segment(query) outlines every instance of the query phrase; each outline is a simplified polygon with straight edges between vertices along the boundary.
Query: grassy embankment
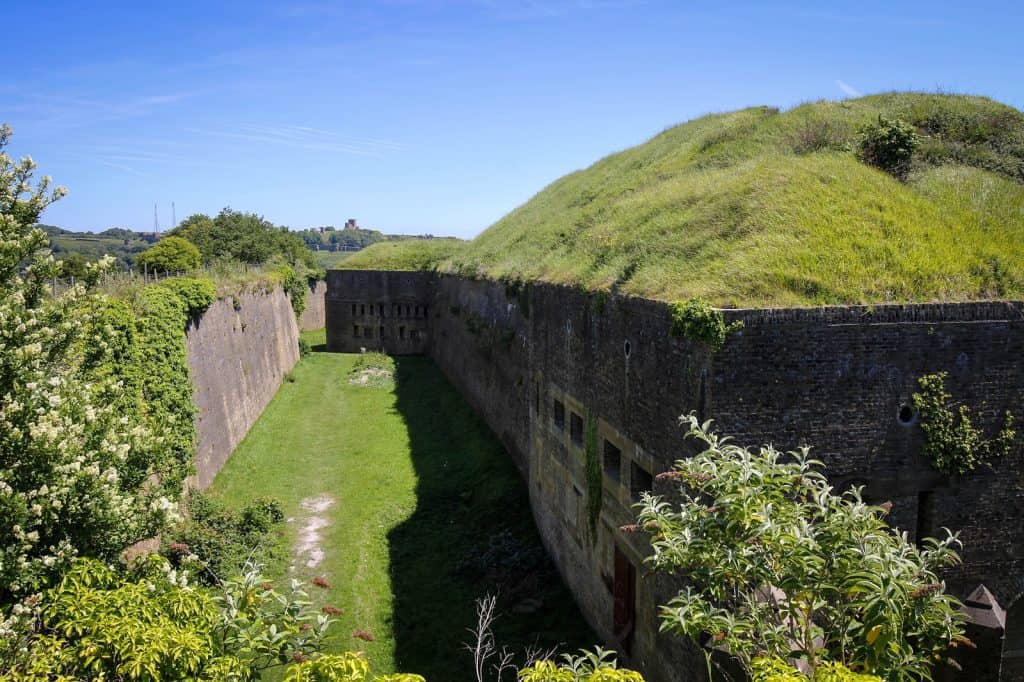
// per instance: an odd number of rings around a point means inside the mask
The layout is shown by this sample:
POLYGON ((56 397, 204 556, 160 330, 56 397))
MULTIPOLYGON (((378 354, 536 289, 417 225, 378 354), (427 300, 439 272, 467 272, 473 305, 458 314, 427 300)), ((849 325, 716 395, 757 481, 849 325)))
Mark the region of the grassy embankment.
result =
MULTIPOLYGON (((496 628, 499 640, 517 647, 534 640, 576 648, 596 642, 561 582, 543 555, 538 564, 510 577, 474 562, 504 530, 514 536, 513 551, 492 551, 502 565, 519 562, 529 566, 539 547, 524 484, 497 440, 427 358, 397 357, 393 381, 350 384, 348 375, 359 356, 316 352, 302 360, 230 459, 212 486, 212 495, 235 506, 259 494, 280 498, 289 519, 283 541, 294 548, 314 515, 326 521, 317 543, 325 553, 319 566, 307 568, 308 553, 301 556, 294 575, 306 580, 322 576, 332 585, 327 591, 311 587, 317 605, 331 604, 343 609, 330 644, 331 648, 366 650, 377 672, 416 671, 433 680, 457 681, 471 679, 471 656, 461 648, 474 621, 473 601, 501 581, 504 613, 496 628), (328 495, 334 504, 317 513, 301 504, 328 495), (512 612, 533 597, 544 603, 530 614, 512 612), (352 638, 357 629, 370 633, 375 641, 352 638)), ((323 331, 306 336, 315 347, 324 342, 323 331)))
MULTIPOLYGON (((426 263, 425 267, 499 279, 533 279, 670 300, 704 297, 721 306, 805 305, 1024 297, 1024 113, 982 97, 896 93, 836 102, 814 102, 785 111, 764 107, 705 116, 669 129, 641 145, 604 158, 588 168, 560 178, 451 255, 426 263), (859 128, 881 116, 913 123, 923 140, 904 182, 859 161, 856 152, 859 128)), ((423 254, 405 253, 399 261, 371 246, 352 267, 410 268, 423 265, 423 254)))

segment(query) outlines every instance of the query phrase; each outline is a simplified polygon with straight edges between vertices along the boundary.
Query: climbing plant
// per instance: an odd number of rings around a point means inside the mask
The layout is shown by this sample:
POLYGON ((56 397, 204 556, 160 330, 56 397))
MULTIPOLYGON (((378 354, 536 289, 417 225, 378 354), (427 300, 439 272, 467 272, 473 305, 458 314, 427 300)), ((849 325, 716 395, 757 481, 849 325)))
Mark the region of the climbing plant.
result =
POLYGON ((742 329, 743 321, 737 321, 727 324, 721 311, 714 309, 706 300, 695 298, 687 301, 676 302, 670 305, 671 323, 671 334, 693 340, 706 342, 715 353, 722 348, 728 334, 742 329))
POLYGON ((951 407, 952 396, 945 387, 946 371, 922 376, 918 379, 919 391, 913 394, 912 398, 925 438, 922 451, 930 460, 936 469, 947 474, 965 474, 982 465, 989 465, 996 459, 1007 454, 1016 436, 1013 426, 1014 418, 1009 409, 1005 412, 1001 429, 988 439, 984 437, 981 430, 974 425, 969 407, 961 404, 955 412, 951 407))

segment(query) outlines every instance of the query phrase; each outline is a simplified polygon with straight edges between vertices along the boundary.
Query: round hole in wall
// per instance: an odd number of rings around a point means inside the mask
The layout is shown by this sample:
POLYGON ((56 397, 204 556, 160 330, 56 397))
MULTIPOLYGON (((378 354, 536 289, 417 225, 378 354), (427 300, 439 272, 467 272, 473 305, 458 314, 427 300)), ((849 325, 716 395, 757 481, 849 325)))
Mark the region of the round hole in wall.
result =
POLYGON ((910 425, 916 421, 917 414, 915 409, 909 404, 902 404, 899 409, 898 415, 898 419, 901 424, 910 425))
POLYGON ((624 356, 628 359, 631 354, 631 343, 628 339, 624 341, 624 356))

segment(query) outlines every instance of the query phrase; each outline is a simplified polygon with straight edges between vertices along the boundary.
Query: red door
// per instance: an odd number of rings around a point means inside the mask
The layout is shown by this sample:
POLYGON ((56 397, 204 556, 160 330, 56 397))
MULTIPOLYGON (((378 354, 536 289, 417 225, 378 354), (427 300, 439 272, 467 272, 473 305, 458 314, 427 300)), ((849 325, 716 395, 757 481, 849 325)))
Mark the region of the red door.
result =
POLYGON ((632 639, 635 623, 635 606, 636 572, 635 568, 626 556, 616 546, 614 558, 614 575, 613 594, 614 598, 613 619, 613 634, 627 654, 631 654, 632 639))

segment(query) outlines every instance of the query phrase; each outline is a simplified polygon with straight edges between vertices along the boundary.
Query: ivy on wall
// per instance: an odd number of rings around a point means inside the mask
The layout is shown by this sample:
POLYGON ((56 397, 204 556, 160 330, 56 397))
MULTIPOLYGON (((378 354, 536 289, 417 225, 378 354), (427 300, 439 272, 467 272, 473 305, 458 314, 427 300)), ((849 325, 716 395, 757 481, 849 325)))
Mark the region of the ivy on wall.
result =
POLYGON ((922 376, 918 380, 920 391, 913 394, 913 404, 919 415, 920 424, 926 438, 922 451, 929 458, 936 469, 947 474, 964 474, 1007 454, 1016 436, 1013 426, 1014 418, 1010 411, 1005 412, 1002 428, 990 438, 985 438, 972 421, 969 407, 961 404, 955 412, 951 407, 951 396, 945 388, 946 371, 922 376))
POLYGON ((603 474, 597 442, 597 427, 596 418, 588 411, 586 418, 584 446, 585 459, 586 499, 591 541, 596 539, 597 524, 602 506, 603 486, 603 474))
POLYGON ((676 302, 670 305, 671 322, 672 322, 670 333, 675 336, 681 336, 691 340, 702 341, 708 344, 714 352, 720 350, 725 341, 728 334, 742 329, 743 321, 737 321, 727 324, 721 311, 714 309, 706 300, 695 298, 687 301, 676 302))
MULTIPOLYGON (((124 414, 140 412, 144 422, 161 434, 163 447, 146 455, 161 460, 151 462, 160 475, 160 484, 172 499, 177 499, 185 478, 191 471, 195 442, 194 416, 195 410, 187 360, 186 329, 189 320, 201 314, 216 299, 216 287, 210 279, 180 277, 145 286, 133 300, 105 299, 93 319, 93 324, 109 328, 108 349, 98 348, 89 357, 89 369, 98 376, 111 376, 120 380, 127 389, 120 399, 123 403, 120 407, 124 414)), ((141 462, 129 462, 122 473, 150 470, 141 462)))

